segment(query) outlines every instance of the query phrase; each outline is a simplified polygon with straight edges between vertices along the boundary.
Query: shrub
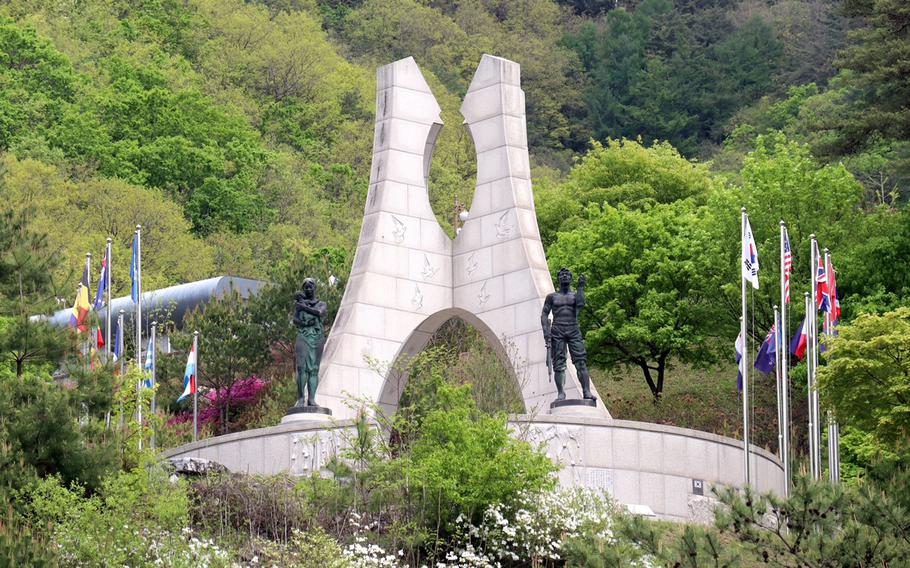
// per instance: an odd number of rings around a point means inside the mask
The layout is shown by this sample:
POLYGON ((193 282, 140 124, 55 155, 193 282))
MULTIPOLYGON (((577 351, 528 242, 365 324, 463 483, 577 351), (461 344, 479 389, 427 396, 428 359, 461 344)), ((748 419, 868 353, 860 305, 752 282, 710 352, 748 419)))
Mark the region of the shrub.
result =
POLYGON ((28 502, 30 524, 34 527, 47 527, 50 551, 59 556, 64 564, 74 566, 148 566, 165 565, 174 567, 229 566, 231 554, 217 546, 210 540, 196 538, 188 527, 188 501, 184 483, 169 480, 166 471, 156 467, 142 467, 108 477, 97 494, 88 497, 84 496, 84 488, 75 484, 66 487, 56 475, 44 478, 23 496, 28 502))

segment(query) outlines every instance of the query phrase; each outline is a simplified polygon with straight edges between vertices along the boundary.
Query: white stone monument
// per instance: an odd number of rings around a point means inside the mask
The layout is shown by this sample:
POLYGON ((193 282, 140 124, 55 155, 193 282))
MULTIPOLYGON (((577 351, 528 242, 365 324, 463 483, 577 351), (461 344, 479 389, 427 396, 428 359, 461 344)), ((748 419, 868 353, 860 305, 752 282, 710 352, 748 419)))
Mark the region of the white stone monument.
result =
MULTIPOLYGON (((454 241, 439 226, 428 200, 427 182, 435 141, 442 127, 440 108, 413 58, 399 60, 378 69, 377 107, 370 184, 361 232, 351 273, 337 316, 327 341, 321 365, 318 400, 340 419, 356 415, 359 401, 379 404, 386 413, 396 410, 404 385, 401 378, 382 371, 381 366, 422 350, 434 332, 446 321, 457 316, 473 326, 491 342, 521 391, 527 413, 546 413, 556 394, 555 384, 549 380, 540 316, 545 296, 554 290, 538 229, 531 186, 526 130, 524 93, 521 89, 518 63, 484 54, 461 108, 477 151, 477 184, 468 220, 454 241)), ((565 390, 569 398, 582 398, 574 367, 568 365, 565 390)), ((596 408, 578 409, 602 417, 610 416, 599 399, 596 408)))

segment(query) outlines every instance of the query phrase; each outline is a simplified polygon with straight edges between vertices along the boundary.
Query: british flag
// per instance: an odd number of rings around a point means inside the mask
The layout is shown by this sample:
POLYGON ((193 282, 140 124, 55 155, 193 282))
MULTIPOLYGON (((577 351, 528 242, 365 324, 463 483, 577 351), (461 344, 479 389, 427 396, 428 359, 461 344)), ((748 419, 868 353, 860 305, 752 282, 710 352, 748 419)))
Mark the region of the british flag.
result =
POLYGON ((790 277, 792 270, 792 256, 789 238, 786 228, 784 228, 783 241, 783 267, 784 281, 785 303, 790 304, 790 277))

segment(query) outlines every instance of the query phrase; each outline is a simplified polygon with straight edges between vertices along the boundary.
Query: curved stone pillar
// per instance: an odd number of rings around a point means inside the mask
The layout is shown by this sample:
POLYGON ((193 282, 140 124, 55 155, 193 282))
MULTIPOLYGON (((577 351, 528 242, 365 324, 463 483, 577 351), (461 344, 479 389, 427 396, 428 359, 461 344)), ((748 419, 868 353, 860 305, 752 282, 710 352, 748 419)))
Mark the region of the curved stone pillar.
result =
MULTIPOLYGON (((452 317, 464 318, 492 343, 521 389, 527 411, 546 412, 556 387, 548 380, 540 315, 544 298, 553 288, 537 226, 531 187, 525 123, 525 107, 518 64, 505 59, 484 55, 461 108, 477 150, 477 185, 468 220, 453 243, 438 224, 428 201, 427 179, 435 141, 441 127, 440 108, 412 57, 381 67, 377 73, 377 107, 371 176, 363 223, 350 278, 323 354, 318 400, 341 418, 353 416, 360 401, 380 405, 389 412, 396 408, 403 386, 381 369, 399 357, 419 352, 439 326, 452 317)), ((570 364, 566 388, 569 397, 580 396, 580 387, 570 364)), ((610 416, 599 402, 604 416, 610 416)))

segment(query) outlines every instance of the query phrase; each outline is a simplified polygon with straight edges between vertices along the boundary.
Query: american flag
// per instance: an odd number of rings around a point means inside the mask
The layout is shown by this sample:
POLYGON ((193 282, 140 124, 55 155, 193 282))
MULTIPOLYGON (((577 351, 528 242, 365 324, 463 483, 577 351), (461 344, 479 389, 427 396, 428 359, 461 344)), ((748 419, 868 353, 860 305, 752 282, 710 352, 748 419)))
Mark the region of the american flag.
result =
POLYGON ((792 270, 792 256, 790 243, 788 233, 786 228, 784 228, 783 253, 784 293, 785 291, 785 303, 790 304, 790 277, 792 270))

